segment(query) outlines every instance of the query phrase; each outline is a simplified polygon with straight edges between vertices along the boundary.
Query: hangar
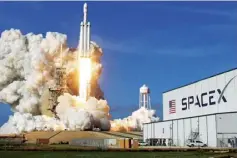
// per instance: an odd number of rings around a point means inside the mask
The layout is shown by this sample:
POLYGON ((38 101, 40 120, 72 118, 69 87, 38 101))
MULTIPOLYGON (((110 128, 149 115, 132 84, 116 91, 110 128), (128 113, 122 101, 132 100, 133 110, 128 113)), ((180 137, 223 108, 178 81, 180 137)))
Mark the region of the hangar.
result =
POLYGON ((206 78, 178 88, 167 91, 163 93, 163 121, 145 123, 143 126, 143 137, 144 141, 151 139, 157 139, 156 145, 186 146, 191 141, 200 141, 211 147, 237 147, 237 68, 231 70, 206 78))

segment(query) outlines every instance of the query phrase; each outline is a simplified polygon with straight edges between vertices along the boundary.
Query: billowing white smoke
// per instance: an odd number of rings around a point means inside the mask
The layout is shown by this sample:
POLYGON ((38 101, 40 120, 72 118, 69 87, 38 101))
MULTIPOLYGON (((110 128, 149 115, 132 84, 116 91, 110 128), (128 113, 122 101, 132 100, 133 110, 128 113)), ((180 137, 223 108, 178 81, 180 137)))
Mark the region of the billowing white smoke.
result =
MULTIPOLYGON (((119 128, 126 128, 124 126, 135 129, 138 125, 140 127, 142 123, 151 121, 154 111, 148 111, 145 109, 140 109, 132 114, 132 116, 122 120, 109 121, 109 107, 105 100, 98 100, 92 97, 85 103, 81 102, 79 98, 66 93, 58 98, 59 104, 56 109, 60 121, 55 118, 45 115, 43 104, 41 100, 49 86, 55 85, 54 74, 55 69, 60 60, 60 46, 63 45, 62 61, 67 70, 66 73, 72 72, 79 64, 75 62, 74 53, 68 51, 67 44, 67 36, 63 34, 52 32, 47 32, 45 39, 42 34, 36 35, 31 33, 24 35, 18 30, 13 29, 2 32, 0 40, 0 101, 11 105, 14 115, 9 118, 8 122, 3 125, 0 129, 0 134, 18 134, 24 132, 28 132, 36 130, 84 130, 98 128, 105 130, 109 130, 112 124, 112 129, 119 128)), ((101 69, 101 63, 95 63, 93 69, 101 69)), ((92 47, 95 49, 99 47, 92 41, 92 47)), ((99 56, 99 54, 94 54, 95 56, 99 56)))
POLYGON ((106 101, 104 100, 98 100, 92 97, 88 99, 87 103, 82 102, 79 97, 75 96, 71 96, 70 94, 66 93, 64 95, 59 97, 59 103, 56 109, 56 111, 61 120, 68 128, 68 130, 83 130, 88 129, 99 128, 102 130, 108 130, 110 129, 109 116, 109 106, 108 106, 106 101))
POLYGON ((149 110, 143 107, 141 107, 141 108, 133 112, 132 115, 126 118, 122 119, 116 119, 112 121, 111 122, 111 130, 114 131, 125 131, 142 130, 143 128, 143 123, 146 123, 154 121, 159 121, 159 118, 157 117, 155 117, 155 110, 149 110))
POLYGON ((9 103, 14 111, 25 113, 39 114, 39 100, 42 93, 46 85, 54 82, 52 72, 54 71, 55 65, 59 55, 59 51, 57 51, 61 44, 66 45, 66 36, 62 34, 49 32, 47 33, 45 38, 41 35, 35 35, 31 33, 23 36, 19 30, 12 29, 2 32, 0 40, 0 73, 2 77, 0 79, 0 101, 2 102, 9 103))
POLYGON ((95 128, 99 128, 102 130, 110 130, 110 124, 109 120, 107 116, 108 106, 106 101, 98 100, 94 98, 90 98, 85 104, 81 102, 78 97, 65 93, 64 95, 59 97, 59 104, 56 110, 61 121, 53 117, 49 117, 44 115, 33 116, 29 113, 21 113, 17 112, 12 116, 10 116, 9 121, 2 126, 0 130, 0 134, 19 134, 23 132, 29 132, 37 130, 38 131, 44 131, 67 130, 87 130, 95 128))
POLYGON ((55 118, 51 117, 43 116, 32 116, 32 114, 28 113, 23 113, 16 112, 12 117, 11 115, 8 121, 8 122, 3 125, 0 130, 0 134, 19 134, 23 132, 28 132, 36 130, 41 131, 61 130, 62 130, 66 128, 64 124, 55 118))
MULTIPOLYGON (((102 100, 98 100, 94 98, 90 98, 87 103, 80 103, 84 106, 73 106, 80 100, 75 100, 76 96, 71 96, 69 93, 59 97, 59 105, 56 110, 60 118, 60 121, 54 118, 42 115, 42 111, 40 101, 42 95, 47 88, 55 84, 54 75, 55 68, 60 61, 60 49, 63 44, 63 54, 62 52, 63 61, 68 73, 79 64, 75 62, 75 60, 69 52, 66 44, 67 36, 59 33, 47 32, 45 38, 41 35, 35 35, 31 33, 24 35, 18 30, 13 29, 2 32, 0 40, 0 72, 1 76, 0 81, 0 102, 2 102, 10 104, 12 109, 15 113, 10 117, 8 122, 1 127, 0 132, 2 134, 27 132, 35 130, 54 130, 58 129, 62 130, 66 129, 71 130, 79 130, 92 129, 93 127, 97 127, 106 130, 110 129, 110 124, 108 120, 108 116, 109 108, 106 101, 102 100)), ((92 46, 97 48, 97 46, 93 41, 92 46)), ((100 63, 96 66, 100 69, 100 63)))

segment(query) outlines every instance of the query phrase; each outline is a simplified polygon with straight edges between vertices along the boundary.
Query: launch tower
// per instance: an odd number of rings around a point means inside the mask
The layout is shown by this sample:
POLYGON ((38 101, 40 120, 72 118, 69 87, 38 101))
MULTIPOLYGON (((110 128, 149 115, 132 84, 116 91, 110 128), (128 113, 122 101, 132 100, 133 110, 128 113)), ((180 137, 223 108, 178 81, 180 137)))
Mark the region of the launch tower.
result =
POLYGON ((150 90, 145 84, 140 88, 139 99, 139 108, 143 107, 149 110, 151 109, 151 105, 150 94, 150 90))
POLYGON ((56 107, 58 104, 58 97, 63 94, 67 91, 66 80, 66 68, 63 67, 62 50, 62 45, 61 47, 60 58, 61 62, 59 66, 55 68, 55 79, 56 83, 54 87, 50 87, 49 90, 50 95, 49 102, 49 110, 53 113, 56 118, 58 118, 56 111, 56 107))

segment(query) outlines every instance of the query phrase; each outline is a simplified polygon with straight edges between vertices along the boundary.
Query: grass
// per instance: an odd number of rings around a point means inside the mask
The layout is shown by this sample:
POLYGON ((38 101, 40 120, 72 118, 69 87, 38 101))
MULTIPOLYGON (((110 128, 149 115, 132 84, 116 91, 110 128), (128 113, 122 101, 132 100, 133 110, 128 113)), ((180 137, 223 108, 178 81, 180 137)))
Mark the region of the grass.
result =
POLYGON ((220 154, 207 153, 199 152, 95 152, 97 151, 91 152, 55 152, 57 151, 53 152, 33 151, 0 151, 0 157, 3 158, 207 158, 219 155, 220 157, 220 154))

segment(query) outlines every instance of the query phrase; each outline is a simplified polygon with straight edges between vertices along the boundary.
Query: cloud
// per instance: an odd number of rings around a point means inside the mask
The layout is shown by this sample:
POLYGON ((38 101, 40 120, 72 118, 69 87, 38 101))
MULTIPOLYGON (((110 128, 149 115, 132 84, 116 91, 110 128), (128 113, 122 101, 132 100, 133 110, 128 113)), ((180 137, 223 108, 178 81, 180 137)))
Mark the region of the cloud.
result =
POLYGON ((177 41, 175 42, 177 42, 174 46, 172 43, 168 43, 164 46, 154 44, 150 44, 150 42, 146 40, 147 38, 141 39, 143 38, 134 38, 122 43, 123 42, 109 41, 105 40, 99 36, 94 36, 94 40, 104 49, 118 53, 132 54, 141 55, 167 55, 187 57, 202 57, 207 56, 216 55, 224 53, 229 50, 230 46, 228 42, 226 43, 219 41, 210 44, 208 43, 204 44, 195 42, 192 45, 187 43, 190 39, 183 40, 183 42, 177 41), (186 42, 187 44, 184 43, 186 42))
POLYGON ((237 23, 235 24, 213 24, 205 25, 201 25, 200 28, 201 29, 214 32, 218 33, 220 32, 224 32, 222 31, 227 32, 231 32, 233 36, 233 32, 235 34, 237 33, 236 29, 237 25, 237 23))
POLYGON ((186 11, 194 12, 196 13, 207 14, 215 16, 223 16, 232 20, 235 20, 236 21, 237 14, 237 10, 221 10, 205 9, 200 9, 186 8, 182 8, 186 11))
MULTIPOLYGON (((137 49, 137 45, 132 45, 128 43, 124 42, 121 42, 113 40, 109 41, 111 40, 106 40, 97 35, 92 35, 92 40, 96 41, 96 43, 98 43, 102 49, 107 49, 109 51, 121 52, 126 53, 131 53, 140 54, 139 50, 138 52, 137 49)), ((131 41, 133 41, 132 39, 131 41)))
MULTIPOLYGON (((203 7, 198 7, 198 5, 191 5, 187 6, 188 3, 181 6, 182 5, 170 5, 170 2, 169 5, 165 4, 159 5, 163 9, 175 11, 180 11, 194 13, 204 14, 206 15, 219 16, 223 17, 228 18, 231 20, 236 21, 237 15, 237 9, 215 9, 213 4, 211 8, 210 7, 208 8, 206 4, 205 8, 203 7)), ((227 5, 226 3, 226 6, 231 6, 231 4, 227 5)), ((179 4, 181 4, 180 2, 179 4)), ((154 6, 155 8, 155 5, 154 6)))
POLYGON ((228 46, 220 44, 218 45, 200 46, 197 45, 197 46, 189 48, 171 48, 159 49, 155 49, 152 51, 154 54, 163 55, 172 55, 176 56, 191 57, 202 57, 207 56, 216 55, 224 53, 226 53, 228 46))
POLYGON ((13 26, 11 27, 22 25, 26 26, 29 25, 27 20, 24 19, 26 18, 22 18, 24 14, 17 14, 22 10, 23 13, 26 9, 29 12, 40 12, 43 8, 43 3, 41 2, 13 2, 15 3, 7 2, 2 2, 1 1, 2 5, 0 8, 0 25, 5 26, 13 26))

